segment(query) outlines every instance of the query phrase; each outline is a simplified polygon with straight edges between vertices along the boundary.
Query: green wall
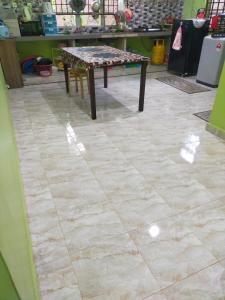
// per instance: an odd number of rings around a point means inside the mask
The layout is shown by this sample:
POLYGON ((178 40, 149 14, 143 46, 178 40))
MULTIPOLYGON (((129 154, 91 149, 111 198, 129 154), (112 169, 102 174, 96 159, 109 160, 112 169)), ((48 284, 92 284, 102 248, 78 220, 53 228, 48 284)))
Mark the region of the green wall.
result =
POLYGON ((225 136, 225 63, 223 69, 220 79, 219 85, 216 96, 215 101, 213 108, 212 113, 210 117, 209 126, 219 130, 221 134, 225 136))
MULTIPOLYGON (((2 70, 0 65, 0 133, 1 137, 0 142, 0 162, 1 166, 0 173, 0 251, 2 255, 10 273, 21 300, 38 300, 39 296, 32 254, 30 238, 28 228, 23 191, 19 169, 18 157, 15 139, 7 100, 8 94, 5 83, 2 70)), ((3 300, 12 300, 2 293, 7 291, 7 286, 0 293, 3 300)))
POLYGON ((140 54, 149 57, 150 55, 153 44, 153 39, 151 39, 147 37, 143 38, 139 37, 135 38, 128 38, 127 41, 127 49, 128 51, 132 49, 132 51, 138 54, 140 54))
POLYGON ((183 17, 186 18, 191 18, 195 17, 198 9, 201 8, 205 8, 206 4, 206 0, 185 0, 184 2, 183 17))
POLYGON ((20 300, 19 296, 13 282, 11 278, 11 276, 5 263, 1 254, 0 252, 0 300, 20 300))
POLYGON ((28 56, 32 55, 39 56, 43 56, 49 58, 53 57, 52 56, 52 48, 55 48, 60 43, 56 41, 33 41, 31 42, 17 42, 17 51, 19 55, 20 59, 22 59, 28 56))

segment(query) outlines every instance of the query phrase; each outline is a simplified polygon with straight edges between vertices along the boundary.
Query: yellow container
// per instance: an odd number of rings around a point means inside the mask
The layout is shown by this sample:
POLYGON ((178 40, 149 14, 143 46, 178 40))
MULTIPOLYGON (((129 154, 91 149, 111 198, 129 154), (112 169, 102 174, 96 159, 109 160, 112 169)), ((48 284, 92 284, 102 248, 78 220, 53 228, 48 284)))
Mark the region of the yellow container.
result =
POLYGON ((151 63, 151 64, 155 65, 159 65, 164 63, 166 49, 165 45, 165 41, 163 39, 159 39, 154 41, 154 45, 152 50, 151 63))

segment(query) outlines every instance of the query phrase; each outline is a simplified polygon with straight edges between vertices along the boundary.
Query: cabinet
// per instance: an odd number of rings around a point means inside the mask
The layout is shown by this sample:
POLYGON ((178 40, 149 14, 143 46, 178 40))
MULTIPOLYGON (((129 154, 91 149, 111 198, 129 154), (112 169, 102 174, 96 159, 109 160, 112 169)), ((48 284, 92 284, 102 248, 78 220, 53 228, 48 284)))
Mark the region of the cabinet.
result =
POLYGON ((10 87, 11 88, 18 88, 23 87, 23 81, 22 76, 19 59, 16 49, 16 42, 11 40, 4 40, 0 41, 0 59, 2 66, 4 75, 6 82, 10 87))

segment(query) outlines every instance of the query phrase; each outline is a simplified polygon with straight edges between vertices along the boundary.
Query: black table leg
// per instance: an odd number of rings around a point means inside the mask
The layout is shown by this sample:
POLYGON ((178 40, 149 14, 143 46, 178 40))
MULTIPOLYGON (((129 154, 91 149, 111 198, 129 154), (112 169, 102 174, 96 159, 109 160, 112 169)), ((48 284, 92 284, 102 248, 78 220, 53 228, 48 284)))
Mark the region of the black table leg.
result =
POLYGON ((91 112, 91 116, 94 121, 96 118, 96 106, 95 89, 94 68, 89 68, 88 71, 89 86, 90 92, 90 98, 91 112))
POLYGON ((141 66, 141 70, 140 85, 139 103, 139 110, 141 113, 144 109, 144 103, 145 89, 146 77, 146 73, 148 62, 142 62, 141 66))
POLYGON ((69 93, 69 88, 68 75, 68 71, 69 65, 66 63, 64 63, 64 72, 66 87, 66 92, 69 93))
POLYGON ((108 86, 108 70, 107 66, 102 68, 104 69, 104 88, 107 88, 108 86))

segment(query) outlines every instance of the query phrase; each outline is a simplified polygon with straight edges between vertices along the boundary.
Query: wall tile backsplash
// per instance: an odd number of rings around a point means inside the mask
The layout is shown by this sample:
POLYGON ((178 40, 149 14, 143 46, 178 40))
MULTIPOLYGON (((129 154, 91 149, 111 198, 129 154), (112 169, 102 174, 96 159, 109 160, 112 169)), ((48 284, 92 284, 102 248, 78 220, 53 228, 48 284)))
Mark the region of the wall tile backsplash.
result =
POLYGON ((183 6, 184 4, 184 0, 156 1, 151 1, 147 0, 140 2, 133 0, 129 0, 129 6, 133 13, 134 14, 132 20, 129 24, 130 26, 134 28, 141 27, 146 27, 144 26, 151 27, 159 24, 168 16, 173 16, 174 18, 178 18, 178 19, 182 17, 183 6))

